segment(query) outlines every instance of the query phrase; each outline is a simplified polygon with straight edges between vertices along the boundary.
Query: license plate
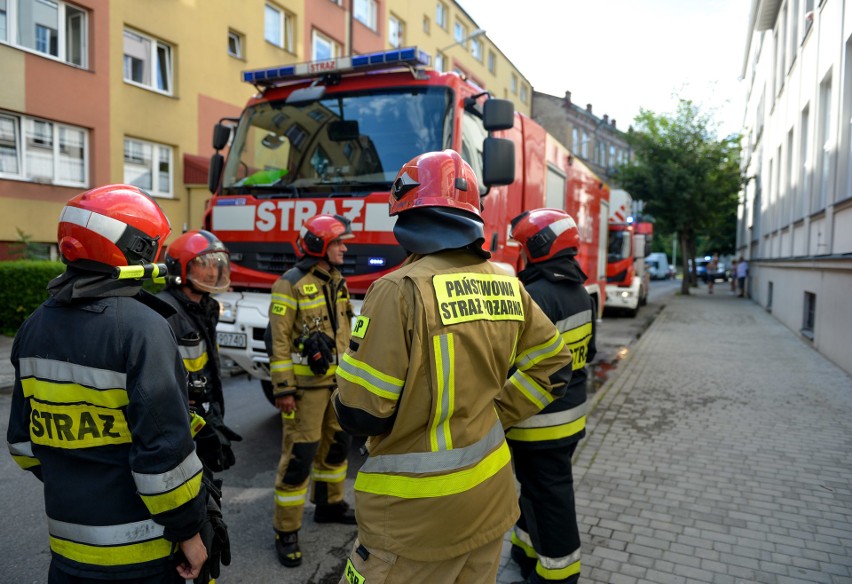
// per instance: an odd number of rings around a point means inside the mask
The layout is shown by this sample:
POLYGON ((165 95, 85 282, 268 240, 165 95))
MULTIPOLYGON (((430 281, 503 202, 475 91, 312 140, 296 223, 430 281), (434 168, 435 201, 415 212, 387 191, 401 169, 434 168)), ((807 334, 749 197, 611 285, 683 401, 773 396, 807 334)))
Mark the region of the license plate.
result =
POLYGON ((217 332, 217 340, 220 347, 243 348, 247 348, 247 336, 243 333, 239 333, 217 332))

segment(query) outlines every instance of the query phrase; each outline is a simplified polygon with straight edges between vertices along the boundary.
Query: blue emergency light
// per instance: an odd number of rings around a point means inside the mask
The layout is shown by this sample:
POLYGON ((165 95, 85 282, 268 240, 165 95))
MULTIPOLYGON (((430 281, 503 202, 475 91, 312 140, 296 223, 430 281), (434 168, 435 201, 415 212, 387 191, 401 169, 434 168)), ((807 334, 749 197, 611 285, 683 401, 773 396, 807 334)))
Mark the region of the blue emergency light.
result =
POLYGON ((367 54, 341 57, 325 60, 308 62, 292 65, 245 71, 242 74, 244 82, 263 87, 270 87, 290 81, 306 78, 310 78, 329 73, 339 73, 393 68, 406 66, 415 67, 430 66, 431 58, 429 54, 415 47, 404 48, 367 54))

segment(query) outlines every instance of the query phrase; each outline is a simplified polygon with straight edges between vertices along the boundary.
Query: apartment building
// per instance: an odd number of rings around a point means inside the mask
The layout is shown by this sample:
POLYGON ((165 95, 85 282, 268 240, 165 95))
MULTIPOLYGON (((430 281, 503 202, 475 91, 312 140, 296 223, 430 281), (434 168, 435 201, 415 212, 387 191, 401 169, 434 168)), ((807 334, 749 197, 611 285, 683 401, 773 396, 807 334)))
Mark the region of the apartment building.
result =
POLYGON ((593 106, 590 102, 583 107, 572 102, 572 94, 567 90, 563 98, 535 91, 533 95, 532 117, 571 150, 574 156, 581 158, 596 174, 608 182, 612 182, 612 174, 616 167, 629 161, 632 156, 626 133, 617 128, 617 122, 604 113, 601 118, 593 113, 593 106))
POLYGON ((852 374, 852 355, 848 341, 852 318, 849 300, 852 287, 852 123, 852 10, 845 0, 752 0, 749 31, 742 70, 748 96, 744 118, 742 168, 748 184, 741 193, 737 238, 738 253, 749 261, 748 293, 751 297, 833 362, 852 374))
POLYGON ((0 0, 0 135, 0 259, 10 259, 21 241, 41 242, 55 258, 56 223, 63 204, 75 194, 98 185, 125 182, 143 187, 156 197, 170 219, 175 233, 200 226, 208 194, 206 179, 213 125, 222 118, 238 116, 244 103, 257 90, 241 81, 242 70, 309 61, 416 45, 433 56, 435 68, 465 75, 496 96, 514 100, 517 110, 530 114, 532 91, 530 84, 457 2, 446 0, 210 0, 189 3, 175 0, 148 0, 141 2, 94 0, 0 0))

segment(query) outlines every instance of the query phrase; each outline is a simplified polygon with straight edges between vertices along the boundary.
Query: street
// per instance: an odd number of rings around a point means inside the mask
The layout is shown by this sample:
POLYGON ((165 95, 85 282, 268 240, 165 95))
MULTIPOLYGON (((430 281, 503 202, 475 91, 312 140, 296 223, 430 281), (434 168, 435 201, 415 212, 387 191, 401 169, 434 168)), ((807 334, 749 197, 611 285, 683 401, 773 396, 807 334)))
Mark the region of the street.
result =
MULTIPOLYGON (((355 527, 313 523, 313 505, 307 504, 300 541, 304 556, 303 565, 295 569, 286 569, 278 563, 275 553, 271 521, 274 475, 280 451, 281 429, 277 411, 264 399, 259 382, 238 374, 225 380, 226 418, 229 425, 243 436, 243 441, 234 445, 237 462, 235 466, 219 475, 224 479, 224 514, 230 530, 233 560, 231 567, 224 567, 217 583, 270 582, 286 577, 286 581, 302 584, 336 584, 356 533, 355 527)), ((46 577, 49 555, 40 483, 35 478, 20 470, 10 456, 0 456, 0 496, 4 520, 3 551, 0 555, 0 584, 43 582, 46 577)), ((638 317, 608 316, 598 324, 598 356, 592 368, 590 392, 597 391, 605 381, 613 378, 619 361, 629 353, 631 343, 638 338, 679 287, 679 281, 653 281, 648 305, 640 309, 638 317)), ((354 504, 352 489, 355 474, 362 459, 356 443, 351 450, 347 483, 347 499, 354 504)), ((0 430, 5 437, 11 398, 5 393, 0 396, 0 430)))

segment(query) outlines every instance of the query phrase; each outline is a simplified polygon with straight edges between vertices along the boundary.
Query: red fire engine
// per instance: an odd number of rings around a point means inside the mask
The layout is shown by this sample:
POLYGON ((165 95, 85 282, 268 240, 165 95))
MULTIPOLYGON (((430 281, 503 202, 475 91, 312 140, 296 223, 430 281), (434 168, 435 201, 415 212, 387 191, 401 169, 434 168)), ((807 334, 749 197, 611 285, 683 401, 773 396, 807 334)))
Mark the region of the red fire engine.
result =
POLYGON ((540 126, 514 109, 510 101, 491 98, 487 92, 456 74, 437 72, 428 67, 429 56, 413 47, 399 50, 244 72, 243 79, 259 88, 238 120, 224 120, 215 127, 209 186, 214 194, 204 217, 205 228, 215 232, 231 252, 233 292, 216 296, 224 307, 218 331, 221 352, 254 377, 261 379, 269 393, 268 361, 263 341, 271 285, 297 260, 296 240, 303 221, 319 213, 337 213, 350 218, 355 238, 347 242, 348 250, 342 270, 353 296, 363 295, 373 281, 397 267, 406 255, 392 234, 394 219, 388 216, 388 192, 400 166, 420 153, 453 148, 473 167, 482 185, 486 243, 495 260, 518 270, 521 248, 508 238, 510 220, 525 210, 548 206, 567 210, 577 221, 581 237, 580 261, 589 279, 588 288, 602 311, 605 285, 605 238, 600 235, 607 223, 609 188, 540 126), (227 160, 219 152, 229 144, 227 160))
POLYGON ((617 189, 611 192, 611 202, 608 232, 608 249, 606 273, 607 279, 606 292, 608 309, 626 310, 630 316, 636 316, 640 306, 646 305, 650 284, 650 277, 645 265, 644 259, 651 249, 650 240, 653 233, 653 223, 635 222, 632 197, 626 191, 617 189))

